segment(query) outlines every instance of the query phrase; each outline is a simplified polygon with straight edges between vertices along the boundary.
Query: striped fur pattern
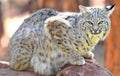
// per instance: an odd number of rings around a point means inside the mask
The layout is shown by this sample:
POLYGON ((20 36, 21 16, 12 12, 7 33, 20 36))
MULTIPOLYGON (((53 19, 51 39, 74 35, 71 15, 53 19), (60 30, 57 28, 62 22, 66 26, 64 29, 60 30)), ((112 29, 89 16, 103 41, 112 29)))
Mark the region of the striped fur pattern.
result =
POLYGON ((23 23, 20 27, 15 33, 11 39, 9 45, 10 64, 10 67, 15 70, 30 70, 35 71, 35 72, 44 76, 52 76, 56 75, 56 74, 65 63, 69 63, 75 65, 84 65, 85 63, 84 57, 85 58, 92 58, 95 56, 94 55, 91 51, 100 40, 104 40, 108 34, 110 30, 110 21, 109 17, 113 9, 114 8, 101 8, 85 7, 80 5, 79 8, 80 8, 80 12, 60 12, 50 9, 43 9, 36 12, 32 14, 29 18, 25 19, 23 23))

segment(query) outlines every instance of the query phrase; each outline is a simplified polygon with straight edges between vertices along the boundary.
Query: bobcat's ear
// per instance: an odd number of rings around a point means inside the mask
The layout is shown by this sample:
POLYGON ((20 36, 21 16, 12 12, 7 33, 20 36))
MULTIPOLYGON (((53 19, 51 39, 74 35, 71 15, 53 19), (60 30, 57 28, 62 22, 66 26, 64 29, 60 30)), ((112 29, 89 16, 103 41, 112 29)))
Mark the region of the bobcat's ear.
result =
POLYGON ((115 8, 115 4, 111 5, 107 5, 105 8, 108 13, 108 16, 110 16, 114 10, 115 8))
POLYGON ((57 38, 57 39, 61 38, 64 33, 64 32, 68 32, 68 31, 71 27, 69 23, 64 19, 60 17, 56 17, 58 16, 54 17, 56 16, 48 18, 45 22, 45 31, 47 35, 48 36, 53 38, 57 38))
POLYGON ((90 12, 89 7, 84 7, 86 6, 79 5, 79 6, 80 13, 81 11, 84 15, 86 12, 90 12))

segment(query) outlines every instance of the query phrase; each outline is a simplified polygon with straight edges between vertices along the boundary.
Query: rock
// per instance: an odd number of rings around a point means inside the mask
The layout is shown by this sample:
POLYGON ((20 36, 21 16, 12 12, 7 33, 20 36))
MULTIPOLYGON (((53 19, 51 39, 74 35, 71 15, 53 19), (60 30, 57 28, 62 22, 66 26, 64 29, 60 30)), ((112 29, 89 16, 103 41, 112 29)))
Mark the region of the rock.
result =
POLYGON ((65 65, 68 67, 66 67, 60 71, 57 75, 58 76, 113 76, 109 71, 95 62, 87 61, 85 65, 79 66, 75 65, 77 66, 74 66, 69 64, 65 65))
MULTIPOLYGON (((87 61, 85 65, 81 66, 66 64, 62 69, 57 75, 58 76, 113 76, 108 70, 101 66, 97 64, 95 60, 85 60, 87 61)), ((9 66, 9 62, 0 61, 0 76, 39 76, 35 74, 36 73, 25 71, 15 71, 10 69, 9 66)))

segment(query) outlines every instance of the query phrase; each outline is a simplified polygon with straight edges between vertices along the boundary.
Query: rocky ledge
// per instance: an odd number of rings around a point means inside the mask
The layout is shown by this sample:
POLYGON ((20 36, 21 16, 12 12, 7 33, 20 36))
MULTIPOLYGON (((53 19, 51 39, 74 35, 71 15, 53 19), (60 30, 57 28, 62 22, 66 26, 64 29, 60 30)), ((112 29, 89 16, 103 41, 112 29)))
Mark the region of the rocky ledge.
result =
MULTIPOLYGON (((107 69, 103 67, 96 63, 96 61, 91 60, 93 61, 87 60, 86 59, 86 64, 82 66, 78 66, 67 64, 65 65, 57 75, 58 76, 113 76, 107 69)), ((9 62, 0 61, 0 76, 37 76, 35 73, 26 71, 14 71, 9 68, 9 62)))

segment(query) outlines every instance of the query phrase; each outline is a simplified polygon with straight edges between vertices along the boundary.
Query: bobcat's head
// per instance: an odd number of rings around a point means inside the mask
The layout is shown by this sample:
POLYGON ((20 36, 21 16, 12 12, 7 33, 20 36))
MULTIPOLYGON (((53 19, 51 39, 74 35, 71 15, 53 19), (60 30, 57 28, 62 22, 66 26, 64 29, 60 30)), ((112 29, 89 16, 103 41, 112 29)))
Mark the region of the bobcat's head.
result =
POLYGON ((100 8, 90 7, 80 6, 82 5, 79 6, 80 10, 80 19, 78 23, 78 26, 81 27, 79 28, 83 30, 88 34, 92 36, 95 35, 99 35, 100 36, 101 34, 101 39, 104 40, 108 34, 110 30, 110 22, 111 24, 110 19, 109 17, 111 13, 112 13, 114 9, 114 5, 110 5, 105 7, 106 8, 100 8))

